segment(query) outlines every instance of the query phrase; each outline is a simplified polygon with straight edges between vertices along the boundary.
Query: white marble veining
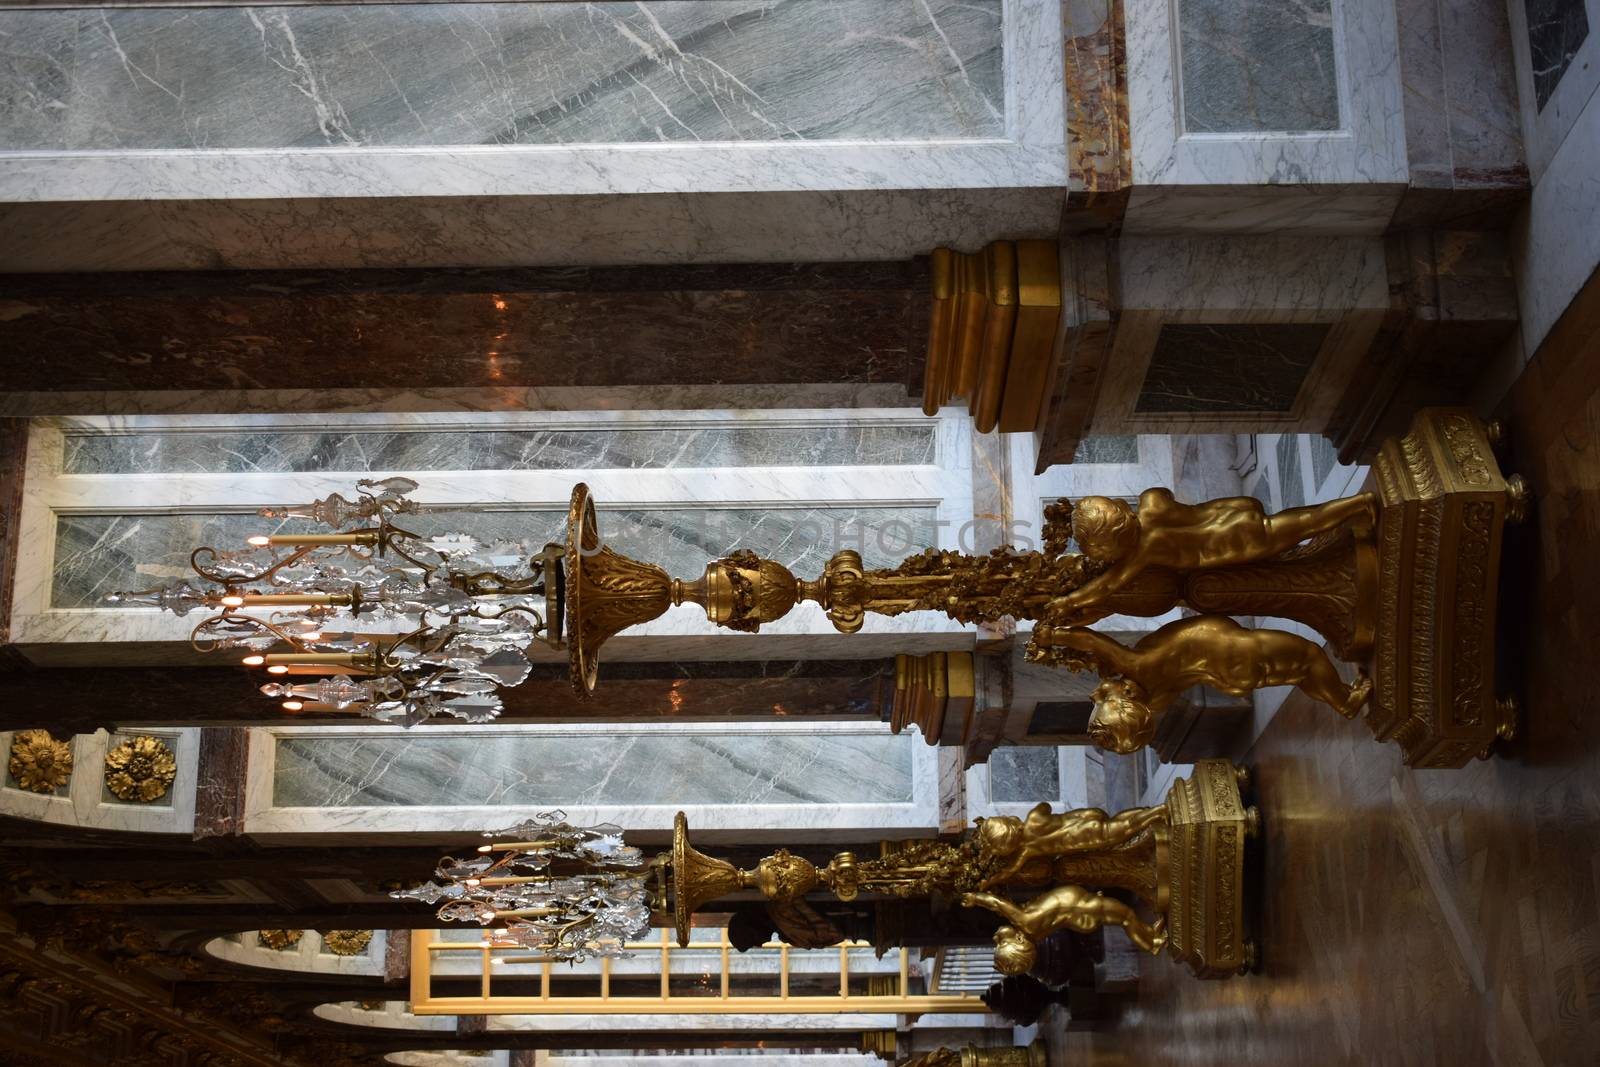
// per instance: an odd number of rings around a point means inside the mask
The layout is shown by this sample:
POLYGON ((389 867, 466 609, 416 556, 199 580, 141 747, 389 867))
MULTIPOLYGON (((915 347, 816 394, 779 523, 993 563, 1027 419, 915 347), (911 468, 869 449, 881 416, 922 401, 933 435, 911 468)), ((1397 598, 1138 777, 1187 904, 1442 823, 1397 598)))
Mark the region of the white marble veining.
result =
MULTIPOLYGON (((705 141, 683 143, 266 150, 123 151, 70 154, 11 154, 0 160, 0 201, 296 199, 324 197, 510 197, 715 192, 1064 187, 1066 163, 1060 16, 1056 0, 1002 0, 1003 101, 990 103, 1003 113, 1003 133, 969 139, 940 137, 899 143, 871 138, 796 143, 705 141)), ((958 63, 956 45, 937 31, 926 42, 939 57, 958 63)), ((577 244, 614 229, 610 221, 591 230, 576 226, 577 244)), ((511 227, 520 245, 539 232, 534 227, 511 227)), ((883 19, 914 7, 897 4, 878 6, 883 19)), ((338 116, 325 99, 332 129, 338 116)), ((832 92, 825 81, 815 91, 832 92)))
POLYGON ((914 4, 884 4, 874 0, 724 0, 715 4, 662 0, 544 3, 448 3, 200 7, 26 8, 0 11, 8 55, 0 80, 12 105, 0 118, 0 143, 15 150, 326 148, 398 145, 536 145, 722 141, 985 139, 1005 134, 1001 0, 930 0, 914 4))
POLYGON ((1126 236, 1120 243, 1118 266, 1122 308, 1194 312, 1230 312, 1247 322, 1250 313, 1266 316, 1283 311, 1333 314, 1350 308, 1388 308, 1387 274, 1382 240, 1376 237, 1327 237, 1311 241, 1297 234, 1226 237, 1126 236))
POLYGON ((467 733, 280 735, 274 754, 273 805, 284 808, 345 808, 490 807, 563 809, 569 806, 761 804, 775 806, 809 806, 831 802, 903 804, 912 802, 914 768, 909 741, 874 729, 813 734, 801 722, 793 730, 752 734, 724 726, 676 732, 668 723, 646 724, 630 730, 584 731, 578 728, 530 733, 477 729, 467 733))
POLYGON ((1084 806, 1087 798, 1087 749, 1081 746, 1015 746, 1008 749, 997 749, 986 764, 967 769, 968 818, 973 819, 1010 815, 1022 816, 1040 802, 1047 802, 1058 812, 1084 806), (1033 762, 1043 758, 1054 762, 1054 775, 1023 775, 1018 782, 1002 768, 997 790, 995 756, 1005 752, 1025 753, 1024 759, 1033 762), (1009 797, 1007 786, 1025 783, 1041 786, 1052 781, 1055 789, 1040 788, 1024 797, 1009 797))
MULTIPOLYGON (((691 167, 659 177, 684 189, 610 189, 574 196, 591 173, 587 166, 568 176, 519 162, 485 193, 470 187, 489 166, 473 166, 449 183, 427 177, 439 168, 417 160, 398 166, 394 182, 376 186, 364 176, 314 169, 324 196, 294 189, 293 176, 305 163, 262 162, 263 182, 201 172, 135 200, 148 181, 124 158, 73 160, 70 166, 0 159, 0 272, 466 266, 598 266, 620 264, 815 262, 909 258, 942 244, 973 250, 994 239, 1054 234, 1066 192, 1064 165, 1028 184, 1002 159, 1011 149, 934 147, 935 163, 904 177, 910 188, 894 187, 895 161, 854 157, 843 149, 828 158, 773 160, 769 180, 758 166, 691 167), (528 175, 548 176, 547 190, 517 191, 528 175), (778 191, 748 191, 781 177, 778 191), (186 195, 204 187, 216 190, 212 198, 186 195), (805 174, 814 189, 794 189, 805 174)), ((1065 159, 1060 145, 1038 154, 1065 159)), ((636 169, 654 175, 654 160, 636 169)))
MULTIPOLYGON (((1126 6, 1130 123, 1135 185, 1177 186, 1236 185, 1404 184, 1407 171, 1394 9, 1388 0, 1346 0, 1333 6, 1333 30, 1342 122, 1341 130, 1297 133, 1266 130, 1244 133, 1185 133, 1181 119, 1173 6, 1166 3, 1131 3, 1126 6)), ((1325 222, 1314 214, 1300 222, 1312 228, 1325 222)))
POLYGON ((1524 5, 1503 0, 1460 0, 1443 6, 1435 0, 1397 0, 1396 9, 1401 59, 1410 181, 1413 188, 1513 188, 1526 181, 1525 157, 1508 12, 1524 5))
MULTIPOLYGON (((0 788, 0 813, 15 818, 94 829, 171 834, 193 833, 200 730, 161 728, 112 735, 103 730, 70 739, 75 765, 64 795, 44 795, 6 785, 0 788), (105 755, 126 737, 144 734, 161 738, 173 751, 177 762, 175 778, 166 795, 152 803, 125 802, 110 794, 104 783, 105 755)), ((9 753, 12 735, 0 732, 0 753, 9 753)))
POLYGON ((1123 223, 1123 234, 1262 234, 1291 231, 1299 235, 1380 235, 1388 226, 1400 198, 1401 188, 1393 183, 1304 186, 1298 184, 1198 186, 1142 185, 1132 189, 1123 223))
POLYGON ((1600 86, 1600 0, 1571 0, 1565 4, 1539 5, 1556 9, 1576 4, 1585 7, 1589 33, 1576 46, 1559 49, 1557 54, 1541 56, 1537 65, 1532 54, 1529 31, 1529 4, 1520 0, 1506 4, 1510 19, 1510 40, 1515 64, 1524 143, 1528 167, 1536 188, 1562 148, 1576 139, 1580 151, 1595 147, 1593 120, 1589 115, 1596 91, 1600 86), (1536 66, 1554 68, 1563 63, 1565 67, 1541 107, 1535 82, 1536 66))
MULTIPOLYGON (((678 809, 687 812, 698 839, 749 841, 753 835, 773 841, 798 835, 813 840, 833 834, 883 833, 891 838, 938 831, 936 752, 915 738, 888 736, 886 725, 854 723, 610 724, 595 750, 598 763, 570 776, 571 796, 543 795, 536 804, 510 805, 490 796, 475 804, 429 802, 426 806, 278 806, 278 765, 285 743, 305 747, 341 739, 426 749, 432 737, 467 737, 480 744, 501 739, 568 738, 574 744, 597 741, 593 726, 534 726, 418 727, 410 731, 382 726, 252 729, 245 806, 245 830, 287 840, 327 834, 459 833, 512 822, 536 811, 560 807, 575 824, 615 823, 630 831, 668 832, 678 809), (674 739, 697 749, 719 746, 735 764, 748 764, 734 774, 771 778, 770 788, 713 802, 642 804, 606 794, 607 783, 623 764, 632 745, 629 739, 651 739, 656 746, 674 739), (883 737, 895 748, 894 762, 879 767, 886 780, 901 780, 899 799, 863 798, 821 802, 799 796, 774 804, 768 797, 781 775, 790 775, 795 789, 843 787, 841 775, 847 766, 853 775, 867 771, 865 764, 841 763, 830 773, 825 765, 852 747, 846 743, 830 758, 820 741, 883 737), (782 748, 814 738, 817 764, 771 764, 782 748)), ((345 792, 359 794, 379 783, 388 766, 381 758, 363 780, 350 782, 345 792)), ((669 776, 690 765, 669 767, 669 776)), ((412 782, 410 788, 432 788, 412 782)))

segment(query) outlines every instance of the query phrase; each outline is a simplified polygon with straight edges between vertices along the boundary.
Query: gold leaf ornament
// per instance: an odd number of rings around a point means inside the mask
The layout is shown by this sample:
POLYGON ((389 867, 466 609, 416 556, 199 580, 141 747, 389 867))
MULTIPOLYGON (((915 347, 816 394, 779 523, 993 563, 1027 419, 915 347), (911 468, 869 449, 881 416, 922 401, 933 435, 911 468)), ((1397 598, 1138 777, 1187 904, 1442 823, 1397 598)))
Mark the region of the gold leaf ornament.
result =
POLYGON ((12 737, 8 768, 11 775, 21 789, 43 794, 50 794, 69 780, 73 767, 73 758, 69 743, 52 738, 46 730, 35 729, 19 732, 12 737))
POLYGON ((331 953, 342 956, 355 956, 364 953, 371 942, 373 930, 334 930, 323 933, 323 945, 331 953))
POLYGON ((260 946, 277 951, 288 951, 296 947, 300 942, 303 936, 303 930, 295 929, 266 929, 257 931, 257 938, 260 946))
POLYGON ((170 747, 161 739, 145 734, 124 741, 109 752, 105 761, 105 779, 108 789, 121 800, 139 803, 150 803, 166 795, 176 776, 176 758, 170 747))

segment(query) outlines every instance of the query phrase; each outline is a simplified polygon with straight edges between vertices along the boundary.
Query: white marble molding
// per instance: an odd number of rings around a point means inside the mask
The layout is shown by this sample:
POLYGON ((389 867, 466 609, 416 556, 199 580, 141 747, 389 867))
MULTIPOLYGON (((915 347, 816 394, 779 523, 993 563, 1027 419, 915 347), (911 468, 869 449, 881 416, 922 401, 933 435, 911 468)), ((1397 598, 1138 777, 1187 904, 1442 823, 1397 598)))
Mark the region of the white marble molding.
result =
POLYGON ((1341 127, 1329 130, 1196 133, 1184 129, 1177 2, 1140 0, 1126 5, 1130 125, 1134 186, 1125 223, 1125 232, 1168 232, 1193 213, 1206 230, 1240 232, 1292 231, 1342 233, 1381 233, 1407 180, 1408 171, 1394 4, 1388 0, 1333 0, 1331 11, 1341 127), (1287 212, 1274 202, 1279 190, 1264 191, 1268 186, 1336 186, 1325 195, 1285 190, 1295 208, 1287 212))
MULTIPOLYGON (((569 801, 528 807, 490 806, 277 807, 274 796, 276 758, 281 737, 399 738, 424 745, 430 735, 467 736, 478 740, 494 736, 594 738, 594 725, 542 726, 538 725, 397 728, 377 726, 343 727, 260 728, 251 730, 244 816, 245 832, 281 840, 324 839, 330 834, 360 836, 399 834, 463 835, 513 823, 538 811, 560 808, 575 825, 614 823, 631 832, 669 833, 677 810, 685 811, 697 842, 803 839, 816 840, 834 835, 869 833, 891 838, 919 836, 939 832, 937 751, 910 736, 894 739, 905 744, 911 769, 911 795, 905 802, 769 803, 662 804, 642 805, 585 803, 584 795, 574 794, 569 801)), ((669 722, 653 724, 607 724, 606 736, 693 735, 752 738, 887 735, 886 724, 819 722, 708 724, 669 722)), ((592 794, 597 783, 587 783, 583 791, 592 794)))
POLYGON ((1002 136, 914 141, 737 141, 556 145, 481 145, 275 149, 8 152, 0 155, 0 201, 183 200, 294 200, 330 197, 506 197, 696 193, 1066 187, 1062 35, 1058 0, 1004 0, 1002 7, 1004 103, 1002 136))

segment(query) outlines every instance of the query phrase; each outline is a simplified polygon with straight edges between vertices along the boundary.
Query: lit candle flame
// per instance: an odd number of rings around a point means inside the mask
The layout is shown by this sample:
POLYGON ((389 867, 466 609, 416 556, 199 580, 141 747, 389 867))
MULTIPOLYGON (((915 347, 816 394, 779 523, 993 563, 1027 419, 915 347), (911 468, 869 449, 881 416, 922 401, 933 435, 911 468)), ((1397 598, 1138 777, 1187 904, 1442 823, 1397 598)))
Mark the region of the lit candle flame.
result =
POLYGON ((263 655, 251 655, 243 658, 242 663, 247 666, 260 666, 266 661, 263 655))

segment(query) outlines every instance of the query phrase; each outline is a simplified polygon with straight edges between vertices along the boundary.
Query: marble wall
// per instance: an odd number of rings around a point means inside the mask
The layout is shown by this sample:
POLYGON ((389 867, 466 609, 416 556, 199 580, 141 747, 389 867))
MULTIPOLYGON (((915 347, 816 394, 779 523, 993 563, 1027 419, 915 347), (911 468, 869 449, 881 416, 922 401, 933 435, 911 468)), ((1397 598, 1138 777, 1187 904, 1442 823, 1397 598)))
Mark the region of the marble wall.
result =
POLYGON ((1053 746, 1005 746, 996 748, 990 755, 987 764, 990 783, 990 800, 997 802, 1021 802, 1036 803, 1041 800, 1053 800, 1061 796, 1061 783, 1058 750, 1053 746))
POLYGON ((1229 324, 1170 323, 1162 325, 1134 406, 1135 412, 1290 412, 1329 332, 1329 323, 1251 323, 1229 324))
POLYGON ((668 0, 607 3, 447 3, 18 10, 0 12, 7 57, 0 67, 0 93, 11 103, 0 115, 0 146, 11 150, 296 148, 407 145, 518 145, 720 141, 981 139, 1005 133, 1001 0, 947 0, 886 4, 876 0, 726 0, 713 4, 668 0))
POLYGON ((1543 111, 1590 32, 1585 0, 1525 0, 1526 27, 1529 46, 1534 94, 1537 109, 1543 111))
POLYGON ((1508 4, 1525 145, 1534 186, 1528 208, 1511 233, 1522 334, 1520 351, 1510 353, 1509 365, 1490 401, 1495 402, 1526 360, 1532 359, 1576 295, 1583 291, 1600 260, 1600 90, 1600 0, 1543 3, 1534 1, 1508 4), (1565 68, 1541 104, 1537 80, 1542 67, 1533 54, 1535 25, 1545 25, 1539 49, 1544 59, 1565 68), (1576 27, 1582 22, 1589 26, 1580 39, 1576 27))
POLYGON ((1277 0, 1181 0, 1177 2, 1183 122, 1185 133, 1243 133, 1331 131, 1342 127, 1333 23, 1333 0, 1305 0, 1294 4, 1277 0))
POLYGON ((292 736, 278 738, 272 792, 273 806, 310 808, 446 806, 529 808, 735 804, 802 805, 837 803, 909 803, 912 799, 912 739, 874 734, 843 735, 628 732, 589 730, 551 736, 481 730, 470 734, 336 737, 292 736))
POLYGON ((706 831, 858 831, 877 826, 902 833, 938 826, 935 752, 913 737, 892 735, 882 724, 804 723, 718 725, 690 723, 499 727, 333 728, 253 730, 244 820, 247 832, 284 833, 463 830, 514 821, 534 810, 564 809, 576 824, 614 822, 631 831, 670 830, 674 811, 686 810, 693 825, 706 831))
POLYGON ((1406 135, 1393 0, 1300 0, 1178 0, 1174 3, 1126 3, 1132 185, 1124 229, 1126 233, 1261 232, 1380 233, 1388 225, 1407 179, 1406 135))
POLYGON ((0 198, 8 240, 0 265, 11 271, 652 263, 867 260, 909 256, 955 238, 969 245, 1056 229, 1067 179, 1059 0, 650 0, 637 4, 595 2, 163 6, 0 11, 8 52, 0 64, 0 198))
POLYGON ((784 466, 902 466, 935 462, 935 428, 932 423, 830 424, 754 426, 735 424, 602 428, 566 427, 467 430, 387 429, 216 431, 136 430, 109 434, 69 429, 63 436, 62 474, 196 474, 310 471, 396 471, 651 469, 784 466))
POLYGON ((1453 228, 1499 228, 1526 198, 1529 178, 1521 128, 1507 0, 1458 0, 1445 6, 1431 0, 1396 0, 1410 186, 1396 214, 1396 226, 1448 225, 1453 228))

